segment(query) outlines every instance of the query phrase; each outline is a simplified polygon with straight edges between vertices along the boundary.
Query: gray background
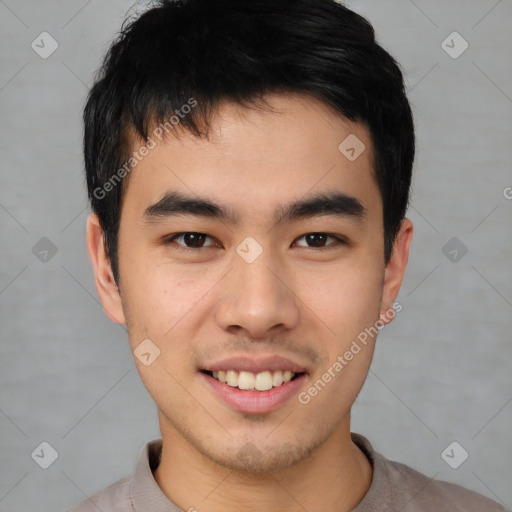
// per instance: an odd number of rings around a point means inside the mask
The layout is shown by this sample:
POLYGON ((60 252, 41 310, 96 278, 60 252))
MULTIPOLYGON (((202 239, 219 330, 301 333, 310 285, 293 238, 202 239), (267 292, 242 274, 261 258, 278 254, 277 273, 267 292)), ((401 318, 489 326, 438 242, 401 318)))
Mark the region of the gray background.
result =
MULTIPOLYGON (((512 1, 371 0, 345 2, 373 22, 379 40, 402 64, 416 121, 418 142, 412 205, 409 215, 416 227, 410 262, 399 299, 404 309, 381 334, 370 375, 353 411, 353 430, 368 436, 378 451, 436 478, 459 483, 512 507, 512 342, 512 267, 511 263, 512 177, 512 1), (458 470, 449 467, 440 454, 454 440, 470 454, 458 470), (455 30, 470 44, 468 50, 454 60, 440 45, 455 30), (454 236, 459 246, 442 248, 454 236)), ((131 472, 143 443, 159 436, 155 405, 138 379, 123 327, 110 323, 98 302, 85 244, 86 198, 81 156, 81 109, 102 55, 132 3, 124 0, 19 0, 0 0, 1 63, 0 68, 0 181, 0 316, 1 334, 0 375, 0 511, 60 511, 131 472), (30 46, 43 30, 50 33, 60 47, 44 60, 30 46), (45 440, 59 453, 49 469, 42 469, 30 455, 45 440), (57 254, 40 252, 50 247, 44 236, 56 246, 57 254)), ((460 42, 446 43, 458 50, 460 42)), ((462 453, 457 447, 452 461, 462 453)))

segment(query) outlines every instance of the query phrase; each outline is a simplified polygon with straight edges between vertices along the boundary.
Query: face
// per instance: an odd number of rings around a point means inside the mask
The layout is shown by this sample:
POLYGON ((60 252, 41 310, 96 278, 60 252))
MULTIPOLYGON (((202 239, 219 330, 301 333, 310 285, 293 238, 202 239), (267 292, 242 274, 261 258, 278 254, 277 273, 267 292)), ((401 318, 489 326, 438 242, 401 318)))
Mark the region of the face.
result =
MULTIPOLYGON (((179 138, 169 137, 150 151, 132 171, 123 199, 119 236, 120 296, 105 271, 102 275, 101 238, 91 216, 89 228, 89 250, 95 266, 98 289, 108 315, 117 322, 126 323, 134 359, 142 381, 157 404, 162 435, 182 440, 209 460, 230 468, 259 472, 285 468, 300 461, 348 423, 350 409, 365 380, 372 357, 375 338, 360 335, 380 321, 387 323, 405 269, 411 226, 404 223, 396 244, 397 248, 386 269, 384 264, 382 202, 373 172, 372 144, 367 128, 335 115, 322 103, 309 97, 272 95, 266 98, 277 111, 252 110, 226 103, 217 111, 208 140, 182 134, 179 138), (337 147, 350 135, 355 135, 367 148, 352 162, 337 147)), ((134 149, 142 143, 133 139, 134 149)))

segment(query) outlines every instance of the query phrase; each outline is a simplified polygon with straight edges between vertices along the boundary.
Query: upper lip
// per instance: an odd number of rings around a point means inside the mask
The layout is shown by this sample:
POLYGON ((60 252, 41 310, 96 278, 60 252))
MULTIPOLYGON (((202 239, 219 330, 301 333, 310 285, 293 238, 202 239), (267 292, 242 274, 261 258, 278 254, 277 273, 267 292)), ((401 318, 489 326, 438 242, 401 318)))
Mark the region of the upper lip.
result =
POLYGON ((289 370, 295 373, 301 373, 306 372, 306 368, 303 366, 285 357, 275 355, 271 355, 256 357, 241 356, 233 356, 206 364, 203 369, 208 371, 231 370, 259 373, 265 371, 284 371, 289 370))

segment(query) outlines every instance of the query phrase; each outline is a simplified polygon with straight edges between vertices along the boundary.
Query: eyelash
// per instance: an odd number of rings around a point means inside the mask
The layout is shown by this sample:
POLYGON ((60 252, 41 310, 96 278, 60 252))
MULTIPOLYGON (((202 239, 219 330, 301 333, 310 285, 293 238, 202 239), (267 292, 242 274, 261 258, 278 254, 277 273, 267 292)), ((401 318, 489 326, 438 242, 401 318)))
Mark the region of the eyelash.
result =
MULTIPOLYGON (((318 247, 300 246, 301 248, 310 249, 315 249, 320 251, 324 251, 334 249, 340 245, 348 245, 348 240, 344 237, 321 232, 311 232, 303 235, 294 240, 294 242, 309 235, 323 235, 335 240, 335 242, 323 247, 318 247)), ((169 245, 179 239, 188 234, 199 235, 214 240, 214 238, 203 233, 195 232, 181 232, 169 237, 164 240, 165 245, 169 245)), ((209 246, 200 247, 196 248, 184 246, 176 244, 179 248, 181 250, 188 252, 196 252, 202 249, 205 249, 209 247, 215 247, 216 244, 209 246)))

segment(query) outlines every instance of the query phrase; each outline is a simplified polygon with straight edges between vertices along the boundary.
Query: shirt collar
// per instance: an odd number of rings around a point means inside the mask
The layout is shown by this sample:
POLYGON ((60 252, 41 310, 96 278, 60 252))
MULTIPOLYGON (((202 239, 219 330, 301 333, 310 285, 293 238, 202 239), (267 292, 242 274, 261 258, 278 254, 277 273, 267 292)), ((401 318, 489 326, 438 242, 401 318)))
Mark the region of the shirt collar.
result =
POLYGON ((395 510, 395 499, 392 487, 388 478, 385 459, 380 453, 376 452, 368 439, 360 434, 352 432, 351 435, 352 441, 358 446, 368 459, 372 467, 372 480, 369 488, 366 494, 361 501, 352 512, 390 512, 395 510))
POLYGON ((154 478, 153 472, 158 466, 160 459, 162 444, 162 439, 156 439, 147 443, 140 452, 136 468, 130 486, 130 495, 135 512, 143 512, 149 510, 153 512, 176 512, 180 509, 170 501, 157 484, 154 478))

